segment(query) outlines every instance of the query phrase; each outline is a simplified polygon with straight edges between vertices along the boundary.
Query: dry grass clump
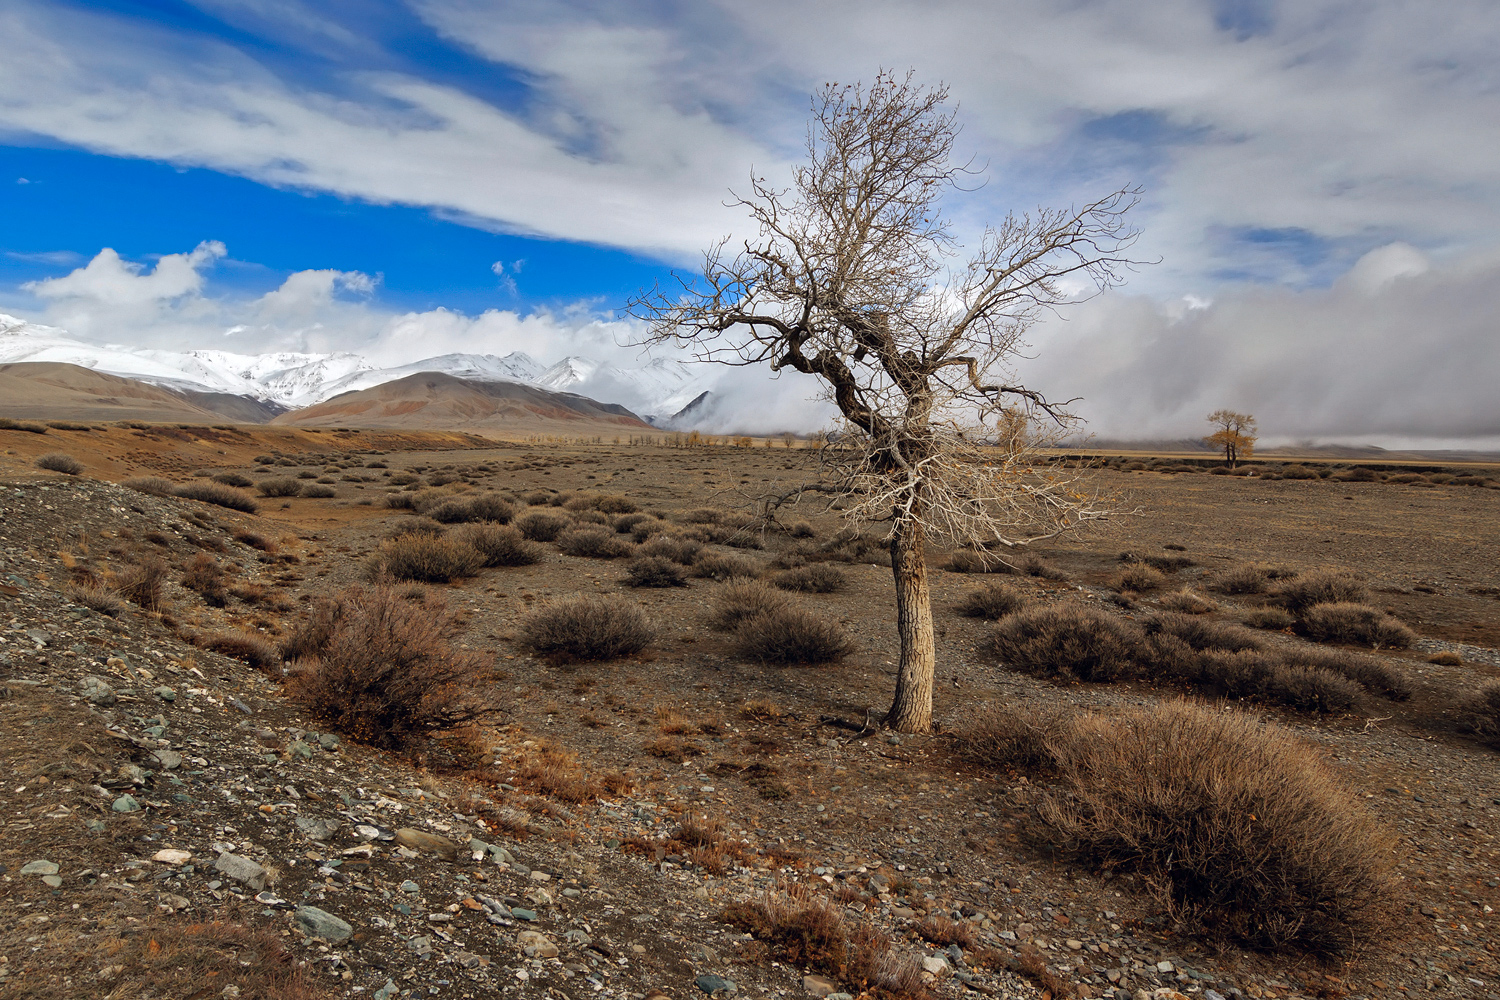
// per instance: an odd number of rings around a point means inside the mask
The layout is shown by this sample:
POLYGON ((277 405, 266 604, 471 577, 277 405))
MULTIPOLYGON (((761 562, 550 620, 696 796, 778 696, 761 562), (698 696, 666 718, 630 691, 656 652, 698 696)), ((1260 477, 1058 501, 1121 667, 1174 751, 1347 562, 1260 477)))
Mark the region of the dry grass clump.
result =
POLYGON ((554 542, 562 532, 572 525, 573 521, 567 516, 540 511, 532 511, 515 520, 515 525, 527 539, 539 542, 554 542))
POLYGON ((1269 630, 1278 631, 1290 628, 1295 624, 1296 620, 1291 614, 1278 607, 1265 607, 1248 612, 1244 618, 1244 624, 1251 627, 1269 630))
POLYGON ((680 515, 680 520, 686 523, 695 524, 716 524, 724 518, 725 512, 716 508, 697 508, 686 512, 680 515))
POLYGON ((1149 592, 1160 588, 1166 584, 1166 577, 1162 572, 1147 564, 1138 562, 1128 565, 1116 579, 1116 587, 1122 591, 1141 592, 1149 592))
POLYGON ((618 516, 611 521, 611 525, 616 532, 623 534, 631 533, 636 525, 654 520, 651 515, 643 513, 632 513, 618 516))
POLYGON ((810 561, 843 562, 890 566, 890 552, 888 543, 882 541, 877 537, 846 528, 840 531, 816 549, 810 561))
POLYGON ((819 665, 839 662, 853 650, 852 643, 841 627, 803 609, 788 606, 777 609, 764 609, 741 620, 735 631, 735 653, 742 658, 753 661, 786 665, 819 665))
POLYGON ((696 577, 723 581, 758 577, 761 571, 760 565, 755 561, 736 555, 704 551, 692 564, 692 575, 696 577))
POLYGON ((1090 681, 1110 681, 1129 676, 1133 668, 1133 656, 1140 634, 1113 616, 1076 603, 1066 602, 1019 611, 1001 620, 995 628, 992 638, 992 648, 1002 661, 1014 668, 1042 676, 1058 676, 1090 681))
POLYGON ((186 484, 174 487, 170 493, 175 496, 253 514, 259 510, 256 500, 240 490, 219 483, 205 482, 186 484))
POLYGON ((139 477, 130 477, 119 482, 120 486, 150 495, 157 496, 171 496, 177 487, 176 483, 163 477, 149 476, 141 476, 139 477))
POLYGON ((465 524, 452 534, 453 541, 478 553, 484 567, 509 567, 535 564, 543 558, 545 550, 539 545, 526 540, 519 530, 511 526, 488 523, 465 524))
POLYGON ((418 534, 405 534, 383 541, 366 563, 367 574, 374 580, 387 575, 394 580, 436 583, 444 583, 473 576, 483 564, 484 557, 473 548, 449 537, 418 534))
POLYGON ((1260 638, 1242 628, 1175 612, 1164 612, 1153 617, 1145 623, 1144 630, 1147 635, 1160 634, 1171 636, 1184 642, 1195 650, 1221 650, 1225 651, 1258 650, 1263 644, 1260 638))
POLYGON ((162 587, 169 573, 169 567, 159 556, 147 555, 116 573, 111 584, 113 590, 126 600, 148 611, 158 611, 162 605, 162 587))
POLYGON ((500 712, 489 677, 492 669, 488 658, 454 646, 464 627, 439 597, 413 601, 386 587, 364 588, 355 586, 333 600, 336 610, 329 613, 329 629, 289 681, 291 697, 353 739, 394 749, 408 748, 438 733, 488 721, 500 712))
POLYGON ((1400 621, 1379 609, 1357 602, 1316 603, 1303 614, 1302 627, 1306 634, 1315 641, 1363 645, 1373 648, 1405 649, 1410 647, 1416 637, 1415 633, 1400 621))
POLYGON ((1016 567, 997 556, 982 550, 970 549, 960 549, 950 555, 946 567, 949 572, 960 573, 991 573, 1014 574, 1018 572, 1016 567))
POLYGON ((307 484, 302 487, 298 495, 304 498, 332 498, 337 496, 337 492, 335 488, 331 486, 315 484, 307 484))
POLYGON ((547 603, 532 611, 521 623, 521 643, 535 653, 571 660, 607 660, 638 653, 652 643, 656 636, 654 628, 641 610, 633 604, 617 599, 584 596, 547 603))
POLYGON ((492 522, 507 525, 514 516, 514 508, 502 498, 493 494, 484 494, 473 497, 456 497, 437 503, 425 511, 426 515, 435 521, 446 524, 472 522, 492 522))
POLYGON ((1500 746, 1500 681, 1490 681, 1461 701, 1458 710, 1458 722, 1462 730, 1482 738, 1494 745, 1500 746))
POLYGON ((1190 589, 1184 589, 1163 595, 1159 600, 1161 607, 1170 611, 1190 615, 1199 615, 1208 614, 1219 610, 1218 604, 1199 595, 1190 589))
POLYGON ((715 592, 708 619, 714 628, 725 631, 734 631, 745 620, 763 612, 775 612, 791 607, 788 599, 780 592, 759 581, 741 580, 729 583, 715 592))
POLYGON ((254 481, 248 477, 236 472, 225 471, 214 474, 210 477, 214 482, 233 487, 246 488, 254 486, 254 481))
POLYGON ((200 551, 191 560, 181 580, 182 586, 199 594, 210 607, 223 608, 227 603, 228 596, 224 571, 216 559, 206 552, 200 551))
POLYGON ((1250 595, 1266 593, 1270 588, 1272 580, 1280 576, 1295 575, 1264 566, 1247 564, 1230 569, 1218 575, 1208 586, 1217 592, 1234 595, 1250 595))
POLYGON ((1462 658, 1458 653, 1451 651, 1442 651, 1429 656, 1426 661, 1431 664, 1445 666, 1461 666, 1464 662, 1462 658))
POLYGON ((632 554, 634 549, 633 545, 613 532, 601 527, 578 527, 561 534, 557 539, 558 548, 565 554, 578 557, 602 559, 613 559, 632 554))
POLYGON ((1024 707, 987 703, 976 709, 959 733, 957 748, 961 755, 983 766, 1038 772, 1051 770, 1055 763, 1051 748, 1073 717, 1070 710, 1051 705, 1028 705, 1024 707))
POLYGON ((1414 692, 1413 684, 1403 669, 1387 659, 1347 650, 1325 649, 1309 646, 1299 646, 1282 651, 1282 657, 1289 664, 1323 669, 1342 676, 1357 683, 1367 690, 1393 701, 1407 701, 1414 692))
POLYGON ((792 538, 809 539, 816 537, 816 531, 808 521, 804 520, 800 520, 794 522, 787 526, 787 532, 792 538))
POLYGON ((769 892, 761 898, 731 903, 718 918, 747 932, 776 949, 793 967, 810 969, 835 978, 852 986, 851 992, 907 998, 925 998, 927 994, 920 969, 911 957, 896 951, 886 935, 862 921, 851 926, 844 910, 833 900, 795 884, 783 892, 769 892))
POLYGON ((843 589, 847 584, 847 578, 843 573, 833 566, 825 564, 815 564, 789 569, 777 574, 771 578, 771 583, 778 588, 783 590, 813 593, 832 593, 843 589))
POLYGON ((666 558, 648 555, 635 558, 628 566, 625 581, 629 586, 636 587, 662 588, 687 586, 686 570, 678 563, 666 558))
POLYGON ((9 418, 0 418, 0 430, 15 430, 38 434, 47 434, 47 428, 44 424, 28 421, 20 421, 9 418))
POLYGON ((955 607, 956 612, 962 616, 990 620, 998 620, 1021 609, 1026 603, 1024 596, 1018 591, 1004 583, 991 583, 966 595, 955 607))
POLYGON ((199 648, 218 653, 227 657, 240 660, 263 672, 278 673, 283 660, 278 649, 259 635, 237 630, 210 633, 203 633, 192 637, 192 643, 199 648))
POLYGON ((250 547, 273 555, 278 549, 276 543, 255 532, 245 529, 236 529, 232 536, 234 540, 250 547))
POLYGON ((1080 717, 1050 743, 1059 776, 1059 787, 1045 795, 1038 814, 1054 836, 1077 857, 1113 869, 1135 871, 1156 887, 1173 913, 1214 937, 1254 947, 1338 953, 1381 929, 1395 887, 1390 871, 1391 838, 1305 743, 1286 730, 1250 716, 1179 702, 1109 717, 1080 717))
POLYGON ((656 535, 641 545, 638 551, 645 556, 665 558, 684 565, 692 565, 703 552, 703 544, 694 540, 668 535, 656 535))
POLYGON ((79 475, 84 469, 83 464, 71 456, 60 452, 45 453, 34 460, 35 467, 46 470, 58 472, 72 476, 79 475))
POLYGON ((1301 710, 1328 714, 1351 711, 1362 703, 1364 692, 1360 684, 1331 670, 1316 666, 1289 664, 1270 654, 1252 650, 1232 652, 1215 650, 1202 654, 1195 683, 1200 687, 1228 697, 1278 704, 1301 710))
POLYGON ((125 603, 117 593, 106 587, 85 583, 69 584, 65 589, 65 593, 71 600, 96 612, 111 617, 115 617, 125 610, 125 603))
POLYGON ((257 489, 261 496, 268 498, 285 498, 298 496, 303 487, 302 482, 294 476, 282 476, 261 480, 257 485, 257 489))
POLYGON ((1331 572, 1316 572, 1307 574, 1282 584, 1276 588, 1275 595, 1289 612, 1299 616, 1314 605, 1333 603, 1348 603, 1363 604, 1369 600, 1368 590, 1358 580, 1347 574, 1331 572))

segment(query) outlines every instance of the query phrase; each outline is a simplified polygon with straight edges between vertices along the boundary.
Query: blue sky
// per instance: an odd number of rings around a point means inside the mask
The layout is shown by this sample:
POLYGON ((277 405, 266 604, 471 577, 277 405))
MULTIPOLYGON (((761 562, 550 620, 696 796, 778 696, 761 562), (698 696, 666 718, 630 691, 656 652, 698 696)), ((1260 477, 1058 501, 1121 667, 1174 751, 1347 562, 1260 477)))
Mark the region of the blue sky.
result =
MULTIPOLYGON (((232 345, 236 350, 351 348, 406 362, 422 351, 523 349, 551 358, 612 343, 609 325, 629 295, 745 223, 723 200, 751 171, 782 179, 799 157, 809 93, 825 81, 867 79, 883 65, 949 84, 964 124, 963 151, 986 166, 986 184, 954 208, 959 235, 971 241, 1008 211, 1080 201, 1129 182, 1143 185, 1141 255, 1161 260, 1069 328, 1044 323, 1035 333, 1038 378, 1061 379, 1079 366, 1048 354, 1051 340, 1073 344, 1079 328, 1120 329, 1111 310, 1151 315, 1131 340, 1088 344, 1096 419, 1175 428, 1201 405, 1197 394, 1158 419, 1109 400, 1111 372, 1171 369, 1162 386, 1211 380, 1201 394, 1244 406, 1266 396, 1264 384, 1211 377, 1154 354, 1188 315, 1242 316, 1272 300, 1320 317, 1333 344, 1359 310, 1335 318, 1323 308, 1357 267, 1395 266, 1393 294, 1494 266, 1500 220, 1500 15, 1488 0, 1452 0, 1440 16, 1395 0, 1072 0, 885 2, 509 0, 0 0, 0 309, 89 338, 177 348, 232 345), (181 260, 195 278, 152 282, 157 260, 181 260)), ((1441 355, 1489 342, 1467 324, 1483 312, 1470 300, 1429 319, 1441 355)), ((1293 423, 1309 433, 1390 425, 1367 411, 1325 419, 1310 411, 1293 423)), ((1401 343, 1365 343, 1364 353, 1400 355, 1401 343)), ((1412 433, 1456 434, 1455 426, 1412 426, 1412 433)), ((1500 418, 1476 400, 1481 429, 1500 418)))

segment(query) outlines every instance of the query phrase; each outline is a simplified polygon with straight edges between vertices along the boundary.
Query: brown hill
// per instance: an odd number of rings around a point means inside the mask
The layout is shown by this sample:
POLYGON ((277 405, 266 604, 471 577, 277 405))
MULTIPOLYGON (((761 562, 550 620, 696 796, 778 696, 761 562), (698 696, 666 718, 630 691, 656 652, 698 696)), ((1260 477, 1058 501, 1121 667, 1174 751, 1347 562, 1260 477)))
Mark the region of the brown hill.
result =
POLYGON ((127 419, 144 421, 209 423, 222 422, 224 418, 217 410, 198 405, 174 392, 131 379, 106 374, 72 364, 47 362, 22 362, 0 365, 0 416, 16 419, 98 421, 127 419))
POLYGON ((511 434, 549 433, 582 435, 653 429, 625 407, 601 403, 580 395, 556 392, 517 383, 471 381, 431 372, 412 375, 367 389, 344 393, 325 402, 277 416, 271 423, 296 426, 346 426, 445 429, 511 434))

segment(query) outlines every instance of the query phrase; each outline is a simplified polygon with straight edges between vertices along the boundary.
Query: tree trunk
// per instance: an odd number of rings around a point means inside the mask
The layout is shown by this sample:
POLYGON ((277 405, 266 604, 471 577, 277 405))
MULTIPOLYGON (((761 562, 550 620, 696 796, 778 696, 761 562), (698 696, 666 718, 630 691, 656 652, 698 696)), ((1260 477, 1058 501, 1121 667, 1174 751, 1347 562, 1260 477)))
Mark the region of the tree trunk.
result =
POLYGON ((924 554, 925 530, 918 519, 897 521, 893 532, 891 552, 897 602, 897 622, 901 648, 895 696, 885 721, 888 726, 900 732, 927 732, 931 730, 935 659, 935 649, 931 607, 924 554))

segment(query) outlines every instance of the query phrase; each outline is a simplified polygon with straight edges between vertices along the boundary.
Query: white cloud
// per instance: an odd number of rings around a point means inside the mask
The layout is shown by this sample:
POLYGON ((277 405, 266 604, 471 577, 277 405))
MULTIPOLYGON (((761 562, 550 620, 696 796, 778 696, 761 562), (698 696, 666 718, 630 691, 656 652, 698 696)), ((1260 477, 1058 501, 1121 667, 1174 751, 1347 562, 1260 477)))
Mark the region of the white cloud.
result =
POLYGON ((150 270, 140 264, 123 260, 113 248, 105 248, 84 267, 71 272, 65 276, 26 283, 23 288, 44 299, 69 301, 80 300, 102 305, 128 308, 169 301, 199 292, 203 285, 202 269, 226 254, 225 244, 215 241, 205 241, 189 253, 162 256, 150 270))

